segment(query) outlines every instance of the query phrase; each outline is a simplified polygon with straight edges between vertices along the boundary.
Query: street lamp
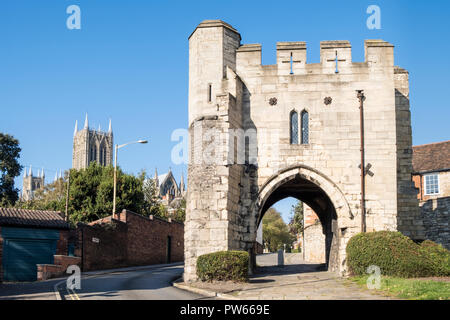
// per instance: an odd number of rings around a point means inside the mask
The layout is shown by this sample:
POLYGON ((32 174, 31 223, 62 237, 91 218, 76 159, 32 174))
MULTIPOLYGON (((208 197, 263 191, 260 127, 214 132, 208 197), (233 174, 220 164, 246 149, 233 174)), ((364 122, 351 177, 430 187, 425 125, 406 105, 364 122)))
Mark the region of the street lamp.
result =
POLYGON ((116 210, 116 183, 117 177, 116 179, 117 173, 117 159, 118 149, 119 149, 128 145, 138 143, 145 144, 149 142, 146 140, 137 140, 139 141, 130 142, 120 145, 115 144, 115 153, 114 172, 114 182, 113 205, 113 209, 112 213, 114 217, 114 215, 116 210))

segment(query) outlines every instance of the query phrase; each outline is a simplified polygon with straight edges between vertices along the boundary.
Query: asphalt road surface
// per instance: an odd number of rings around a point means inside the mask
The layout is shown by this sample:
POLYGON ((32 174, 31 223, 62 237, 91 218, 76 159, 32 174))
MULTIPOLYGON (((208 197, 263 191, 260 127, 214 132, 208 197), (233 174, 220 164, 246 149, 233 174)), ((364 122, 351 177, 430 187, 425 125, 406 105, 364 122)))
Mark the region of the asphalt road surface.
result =
POLYGON ((0 299, 36 299, 53 300, 57 299, 58 290, 66 300, 190 300, 205 299, 203 296, 185 291, 172 286, 171 282, 182 275, 183 271, 183 265, 168 265, 170 266, 147 267, 131 270, 118 270, 103 274, 94 274, 82 275, 81 282, 81 289, 67 290, 65 279, 58 279, 40 282, 15 284, 0 284, 0 299))

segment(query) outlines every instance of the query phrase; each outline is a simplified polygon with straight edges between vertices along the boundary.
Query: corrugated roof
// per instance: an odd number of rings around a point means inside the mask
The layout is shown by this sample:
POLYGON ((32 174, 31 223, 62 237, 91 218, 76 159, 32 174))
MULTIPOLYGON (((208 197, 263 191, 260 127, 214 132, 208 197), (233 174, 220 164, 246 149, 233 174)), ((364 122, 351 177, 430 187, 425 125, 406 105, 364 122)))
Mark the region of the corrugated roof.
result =
POLYGON ((450 140, 448 141, 436 143, 421 145, 417 146, 413 146, 413 172, 416 173, 425 172, 440 171, 450 169, 450 140))
POLYGON ((0 226, 16 226, 48 228, 59 229, 66 229, 70 228, 69 224, 62 218, 62 212, 52 211, 34 210, 11 208, 0 208, 0 226))

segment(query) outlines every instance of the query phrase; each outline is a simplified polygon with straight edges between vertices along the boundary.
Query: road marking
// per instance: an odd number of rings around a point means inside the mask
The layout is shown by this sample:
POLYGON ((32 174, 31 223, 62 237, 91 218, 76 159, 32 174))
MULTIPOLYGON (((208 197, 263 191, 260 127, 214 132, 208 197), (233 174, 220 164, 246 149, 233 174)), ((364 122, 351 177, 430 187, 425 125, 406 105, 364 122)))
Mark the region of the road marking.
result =
POLYGON ((72 289, 67 288, 67 291, 72 300, 80 300, 80 299, 77 293, 72 289))

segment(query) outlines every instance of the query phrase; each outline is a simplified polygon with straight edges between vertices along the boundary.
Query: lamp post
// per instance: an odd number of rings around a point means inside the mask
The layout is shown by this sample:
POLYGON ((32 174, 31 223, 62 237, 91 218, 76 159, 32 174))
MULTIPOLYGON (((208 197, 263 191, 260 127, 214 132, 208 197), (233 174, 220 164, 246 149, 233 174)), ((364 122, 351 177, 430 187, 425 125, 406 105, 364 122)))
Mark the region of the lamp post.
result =
POLYGON ((114 171, 114 182, 113 201, 113 209, 112 213, 114 217, 114 215, 116 210, 116 192, 117 172, 117 159, 118 149, 119 149, 128 145, 138 143, 145 144, 149 142, 146 140, 139 140, 137 141, 130 142, 120 145, 115 144, 115 152, 114 171))

